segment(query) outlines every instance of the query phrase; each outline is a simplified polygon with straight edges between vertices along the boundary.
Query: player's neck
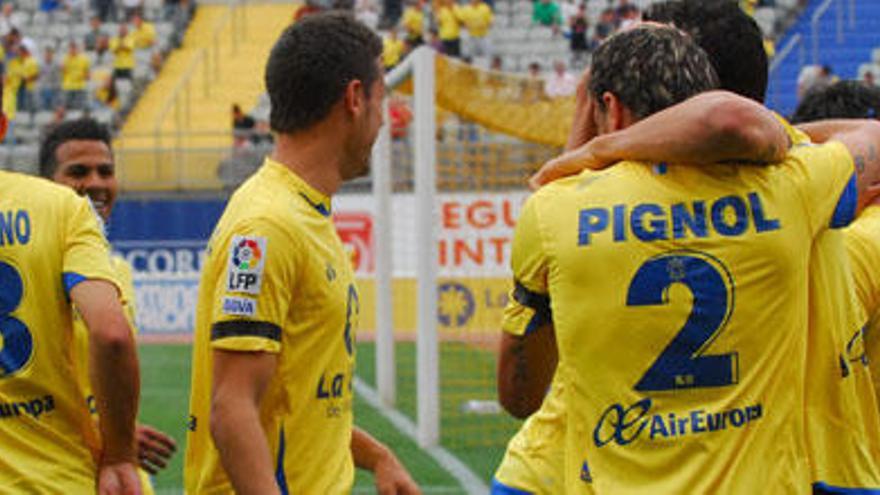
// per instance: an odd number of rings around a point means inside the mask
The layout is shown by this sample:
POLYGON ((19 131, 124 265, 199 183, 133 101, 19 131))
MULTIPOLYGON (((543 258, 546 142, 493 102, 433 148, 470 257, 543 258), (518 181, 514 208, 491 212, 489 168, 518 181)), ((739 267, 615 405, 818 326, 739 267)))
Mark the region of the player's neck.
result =
POLYGON ((341 156, 341 147, 339 143, 329 139, 322 139, 320 133, 306 131, 292 135, 277 135, 275 148, 271 156, 272 159, 288 168, 314 189, 328 196, 332 196, 341 186, 342 180, 340 172, 341 156))

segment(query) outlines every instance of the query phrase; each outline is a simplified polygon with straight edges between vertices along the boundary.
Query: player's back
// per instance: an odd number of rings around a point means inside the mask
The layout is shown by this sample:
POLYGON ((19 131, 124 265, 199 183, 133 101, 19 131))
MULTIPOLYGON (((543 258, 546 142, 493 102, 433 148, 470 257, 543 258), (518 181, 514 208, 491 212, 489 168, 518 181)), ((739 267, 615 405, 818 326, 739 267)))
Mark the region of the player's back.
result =
POLYGON ((0 171, 0 284, 3 288, 0 303, 2 346, 0 354, 0 441, 6 453, 0 460, 0 487, 14 491, 36 491, 42 493, 94 493, 95 471, 94 457, 100 448, 97 432, 89 418, 84 395, 75 378, 71 325, 71 307, 66 292, 82 280, 90 278, 111 278, 106 242, 99 230, 97 218, 86 201, 67 188, 44 180, 0 171))
POLYGON ((519 221, 534 225, 547 258, 547 279, 565 379, 568 417, 566 480, 569 493, 592 489, 597 493, 808 493, 810 482, 803 435, 804 367, 806 348, 809 247, 814 236, 832 222, 843 223, 854 207, 854 196, 842 193, 852 174, 852 163, 841 145, 802 147, 792 152, 784 164, 764 168, 724 166, 709 168, 622 163, 602 173, 586 173, 543 189, 527 205, 519 221))

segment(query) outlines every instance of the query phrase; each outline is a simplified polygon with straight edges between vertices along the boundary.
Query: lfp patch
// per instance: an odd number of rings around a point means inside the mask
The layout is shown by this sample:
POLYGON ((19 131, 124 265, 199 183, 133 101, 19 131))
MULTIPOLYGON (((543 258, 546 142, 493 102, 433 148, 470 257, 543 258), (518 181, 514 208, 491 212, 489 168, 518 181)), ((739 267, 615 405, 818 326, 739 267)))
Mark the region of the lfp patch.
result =
POLYGON ((227 290, 231 292, 244 293, 256 295, 260 293, 263 269, 265 264, 267 241, 265 237, 234 236, 230 245, 227 290))

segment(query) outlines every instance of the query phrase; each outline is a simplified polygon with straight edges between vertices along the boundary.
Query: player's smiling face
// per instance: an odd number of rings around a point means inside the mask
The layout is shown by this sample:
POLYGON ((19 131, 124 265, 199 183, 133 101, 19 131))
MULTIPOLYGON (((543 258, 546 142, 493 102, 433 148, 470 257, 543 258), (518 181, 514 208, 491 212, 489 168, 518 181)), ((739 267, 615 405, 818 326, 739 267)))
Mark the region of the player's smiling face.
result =
POLYGON ((118 184, 115 174, 115 167, 112 154, 108 145, 99 140, 70 140, 60 145, 56 150, 56 157, 58 165, 52 178, 55 182, 67 185, 74 189, 78 194, 89 196, 98 212, 104 220, 108 220, 118 192, 118 184))

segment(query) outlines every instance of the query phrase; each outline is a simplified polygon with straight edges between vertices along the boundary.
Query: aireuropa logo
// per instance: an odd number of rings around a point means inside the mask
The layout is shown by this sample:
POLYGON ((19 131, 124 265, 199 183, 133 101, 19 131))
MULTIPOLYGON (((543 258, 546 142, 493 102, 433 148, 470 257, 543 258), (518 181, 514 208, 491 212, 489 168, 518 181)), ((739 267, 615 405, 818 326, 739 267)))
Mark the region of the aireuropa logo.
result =
POLYGON ((673 412, 651 415, 652 399, 645 398, 628 407, 618 404, 614 404, 607 408, 601 416, 593 432, 593 439, 596 446, 601 448, 610 443, 615 443, 621 446, 625 446, 645 436, 650 441, 708 433, 737 428, 742 428, 763 417, 763 407, 760 403, 719 412, 709 412, 703 409, 692 410, 682 413, 673 412))
POLYGON ((256 295, 260 293, 263 270, 267 254, 267 239, 263 237, 234 236, 230 242, 229 263, 227 274, 227 290, 230 292, 256 295))
POLYGON ((263 256, 260 246, 256 240, 247 238, 243 238, 234 248, 232 258, 233 264, 240 270, 252 270, 256 269, 263 256))

